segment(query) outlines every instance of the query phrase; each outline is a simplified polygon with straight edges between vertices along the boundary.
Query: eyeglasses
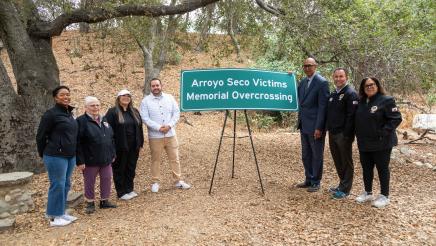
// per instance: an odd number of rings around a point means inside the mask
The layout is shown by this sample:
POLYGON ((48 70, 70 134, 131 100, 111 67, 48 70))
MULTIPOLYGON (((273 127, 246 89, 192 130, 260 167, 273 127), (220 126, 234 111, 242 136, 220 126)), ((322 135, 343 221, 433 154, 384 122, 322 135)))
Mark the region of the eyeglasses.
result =
POLYGON ((313 64, 306 64, 301 67, 305 68, 309 68, 313 66, 317 66, 313 64))
POLYGON ((374 83, 369 84, 365 85, 365 88, 370 88, 376 86, 376 84, 374 83))

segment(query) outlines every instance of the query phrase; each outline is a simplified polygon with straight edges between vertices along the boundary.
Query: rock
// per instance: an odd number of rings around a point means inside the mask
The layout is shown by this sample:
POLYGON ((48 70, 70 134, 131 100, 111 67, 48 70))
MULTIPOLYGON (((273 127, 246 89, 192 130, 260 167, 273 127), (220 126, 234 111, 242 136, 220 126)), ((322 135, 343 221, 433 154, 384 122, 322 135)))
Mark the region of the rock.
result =
POLYGON ((400 158, 399 158, 395 160, 398 161, 396 162, 403 165, 407 164, 405 160, 400 158))
POLYGON ((18 188, 12 190, 8 193, 11 195, 17 195, 22 193, 22 190, 18 188))
POLYGON ((24 201, 31 200, 31 195, 29 193, 25 193, 21 195, 17 200, 18 201, 24 201))
POLYGON ((424 163, 424 165, 428 168, 432 169, 433 167, 433 165, 429 163, 424 163))
POLYGON ((0 231, 3 231, 14 227, 15 223, 15 218, 7 218, 5 219, 0 219, 0 231))
POLYGON ((401 147, 400 150, 401 153, 407 156, 410 156, 411 154, 410 149, 407 147, 401 147))
POLYGON ((12 197, 10 195, 6 195, 4 198, 5 201, 8 202, 12 200, 12 197))
POLYGON ((4 201, 0 200, 0 213, 2 213, 6 212, 10 210, 10 205, 4 201))
POLYGON ((412 163, 419 167, 422 167, 424 164, 422 162, 418 161, 415 161, 412 163))
POLYGON ((4 219, 9 217, 10 216, 11 216, 8 212, 4 212, 0 214, 0 219, 4 219))
POLYGON ((73 208, 77 206, 83 202, 84 200, 84 198, 83 193, 73 192, 69 192, 68 194, 67 201, 67 205, 69 208, 73 208))
POLYGON ((431 130, 436 131, 436 114, 418 114, 414 116, 412 127, 416 129, 429 130, 431 130))
POLYGON ((21 184, 25 184, 29 182, 30 182, 31 178, 33 175, 33 173, 29 172, 13 172, 11 173, 6 173, 0 174, 0 186, 4 187, 5 186, 9 186, 21 184))

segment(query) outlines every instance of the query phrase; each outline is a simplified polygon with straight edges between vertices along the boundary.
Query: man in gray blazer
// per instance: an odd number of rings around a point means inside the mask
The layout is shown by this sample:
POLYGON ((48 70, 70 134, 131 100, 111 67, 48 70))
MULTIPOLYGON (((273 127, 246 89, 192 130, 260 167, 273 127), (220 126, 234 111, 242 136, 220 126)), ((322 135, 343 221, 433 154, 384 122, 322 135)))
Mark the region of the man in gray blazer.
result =
POLYGON ((307 58, 304 62, 303 68, 306 75, 300 82, 298 88, 299 111, 298 116, 298 129, 300 129, 302 152, 302 159, 305 171, 305 181, 296 185, 299 188, 306 188, 310 192, 315 192, 319 190, 322 176, 323 166, 323 156, 325 137, 325 125, 327 105, 329 93, 328 81, 316 72, 317 64, 314 58, 307 58))

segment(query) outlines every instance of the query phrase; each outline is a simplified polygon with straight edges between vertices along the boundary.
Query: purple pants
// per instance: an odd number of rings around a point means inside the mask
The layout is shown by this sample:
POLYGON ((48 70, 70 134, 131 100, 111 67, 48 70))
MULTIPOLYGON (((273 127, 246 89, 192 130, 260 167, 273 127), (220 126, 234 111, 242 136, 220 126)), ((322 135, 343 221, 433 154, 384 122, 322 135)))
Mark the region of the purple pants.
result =
POLYGON ((98 173, 100 176, 100 194, 101 200, 107 200, 110 196, 111 189, 112 169, 111 164, 103 167, 95 166, 86 166, 83 172, 84 177, 85 195, 86 200, 95 200, 95 182, 98 173))

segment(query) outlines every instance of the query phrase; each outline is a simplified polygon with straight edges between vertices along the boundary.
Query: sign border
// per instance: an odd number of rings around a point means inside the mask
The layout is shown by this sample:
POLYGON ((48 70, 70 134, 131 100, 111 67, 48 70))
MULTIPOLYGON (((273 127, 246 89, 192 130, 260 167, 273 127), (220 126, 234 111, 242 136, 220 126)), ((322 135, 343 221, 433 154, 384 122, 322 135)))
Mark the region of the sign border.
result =
POLYGON ((274 73, 283 74, 289 74, 284 72, 279 72, 266 70, 249 68, 216 68, 214 69, 208 68, 204 69, 199 69, 181 70, 180 82, 180 111, 184 112, 195 111, 210 111, 233 110, 251 110, 280 111, 299 112, 298 87, 294 72, 292 75, 294 76, 295 80, 296 104, 296 109, 270 108, 261 108, 255 107, 257 108, 243 107, 222 108, 192 109, 183 109, 183 82, 184 84, 183 77, 184 73, 203 71, 212 71, 223 70, 221 71, 230 70, 250 70, 254 71, 274 73))

